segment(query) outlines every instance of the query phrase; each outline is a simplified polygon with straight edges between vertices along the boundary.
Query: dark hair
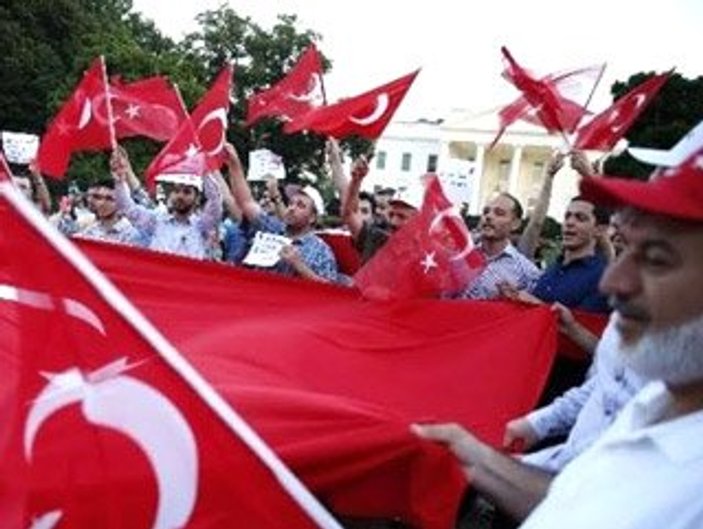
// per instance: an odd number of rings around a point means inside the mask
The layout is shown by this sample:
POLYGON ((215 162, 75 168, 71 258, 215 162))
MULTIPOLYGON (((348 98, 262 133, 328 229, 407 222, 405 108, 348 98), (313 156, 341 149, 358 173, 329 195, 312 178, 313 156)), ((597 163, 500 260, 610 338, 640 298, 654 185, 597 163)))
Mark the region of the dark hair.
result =
POLYGON ((113 178, 105 177, 96 180, 89 184, 88 189, 102 187, 114 190, 115 188, 115 183, 113 178))
POLYGON ((395 193, 397 191, 393 188, 387 187, 386 188, 382 188, 375 191, 376 195, 392 197, 395 193))
POLYGON ((376 201, 374 196, 370 193, 365 191, 360 191, 358 197, 359 201, 365 200, 366 201, 370 203, 372 215, 376 213, 376 201))
POLYGON ((607 208, 595 203, 592 201, 580 195, 571 198, 570 202, 578 201, 585 202, 593 206, 593 214, 596 221, 596 225, 605 225, 609 224, 611 215, 613 213, 612 209, 607 208))
POLYGON ((507 198, 513 202, 513 213, 517 219, 522 219, 524 212, 523 208, 520 202, 516 197, 511 194, 506 192, 502 192, 499 196, 502 196, 507 198))

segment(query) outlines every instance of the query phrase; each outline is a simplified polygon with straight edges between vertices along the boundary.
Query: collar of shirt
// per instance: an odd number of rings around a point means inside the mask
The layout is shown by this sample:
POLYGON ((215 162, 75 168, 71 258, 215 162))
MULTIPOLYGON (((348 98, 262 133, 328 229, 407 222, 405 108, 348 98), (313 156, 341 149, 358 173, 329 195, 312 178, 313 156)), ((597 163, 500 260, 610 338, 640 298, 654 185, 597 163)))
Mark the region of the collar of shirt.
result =
POLYGON ((621 419, 621 425, 622 437, 618 436, 623 442, 647 440, 656 445, 663 454, 673 462, 680 464, 703 458, 703 443, 698 442, 703 436, 703 410, 670 419, 660 421, 671 404, 673 398, 662 381, 656 381, 646 385, 635 397, 621 419))
POLYGON ((485 254, 482 246, 479 246, 479 249, 484 256, 488 261, 494 261, 504 257, 515 258, 517 257, 518 251, 516 247, 509 242, 506 247, 499 253, 491 257, 485 254))

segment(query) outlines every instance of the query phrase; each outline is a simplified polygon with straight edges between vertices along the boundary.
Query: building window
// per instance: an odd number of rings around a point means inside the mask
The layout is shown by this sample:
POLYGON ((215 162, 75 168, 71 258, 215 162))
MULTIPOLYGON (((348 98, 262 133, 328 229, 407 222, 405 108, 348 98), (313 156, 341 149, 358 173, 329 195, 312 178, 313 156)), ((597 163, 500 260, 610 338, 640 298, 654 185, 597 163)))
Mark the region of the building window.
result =
POLYGON ((434 154, 430 154, 429 156, 428 154, 427 165, 427 172, 432 172, 430 173, 436 172, 437 169, 438 155, 434 154))
POLYGON ((411 153, 403 153, 402 155, 401 166, 401 170, 404 171, 410 171, 411 167, 411 153))
POLYGON ((386 156, 387 156, 385 151, 379 151, 376 155, 376 168, 380 170, 384 170, 386 166, 386 156))

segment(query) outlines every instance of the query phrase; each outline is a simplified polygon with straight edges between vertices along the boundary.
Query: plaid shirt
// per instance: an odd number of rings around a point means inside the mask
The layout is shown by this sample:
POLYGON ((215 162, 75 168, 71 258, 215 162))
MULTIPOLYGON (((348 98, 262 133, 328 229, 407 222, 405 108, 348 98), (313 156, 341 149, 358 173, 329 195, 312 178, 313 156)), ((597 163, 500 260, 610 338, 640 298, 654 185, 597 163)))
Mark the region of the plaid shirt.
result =
POLYGON ((519 252, 512 244, 508 244, 502 252, 492 257, 486 256, 486 266, 482 273, 466 286, 464 290, 459 294, 458 298, 475 299, 492 299, 500 297, 497 285, 502 282, 507 282, 512 284, 520 290, 531 290, 542 273, 534 263, 519 252))

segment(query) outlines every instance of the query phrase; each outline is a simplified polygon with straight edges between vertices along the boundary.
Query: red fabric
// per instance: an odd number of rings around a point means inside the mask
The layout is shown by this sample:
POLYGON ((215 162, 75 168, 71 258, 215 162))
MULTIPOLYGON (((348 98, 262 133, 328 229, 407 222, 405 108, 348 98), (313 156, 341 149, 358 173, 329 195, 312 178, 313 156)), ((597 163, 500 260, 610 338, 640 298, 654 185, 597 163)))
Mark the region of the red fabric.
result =
POLYGON ((111 99, 116 137, 121 138, 136 136, 144 136, 159 141, 168 141, 177 133, 180 124, 188 117, 178 94, 165 78, 157 76, 126 84, 118 80, 113 80, 110 89, 111 99))
POLYGON ((408 431, 410 423, 420 421, 456 421, 471 428, 481 438, 500 447, 505 422, 530 410, 536 403, 552 362, 556 341, 556 321, 548 307, 532 307, 494 302, 419 300, 396 303, 364 301, 354 290, 151 252, 86 241, 79 244, 93 260, 161 330, 262 435, 320 499, 337 513, 356 516, 398 517, 425 529, 450 529, 466 482, 452 455, 435 444, 419 440, 408 431))
POLYGON ((315 233, 326 243, 330 246, 335 256, 339 270, 343 273, 348 275, 352 275, 358 271, 361 265, 361 258, 353 243, 352 237, 348 232, 336 230, 327 230, 315 233))
POLYGON ((475 250, 471 236, 462 218, 444 194, 437 177, 433 176, 429 181, 421 211, 399 230, 354 276, 354 282, 365 297, 372 299, 406 299, 418 297, 438 297, 443 293, 449 293, 458 291, 480 273, 485 263, 480 253, 475 250))
POLYGON ((224 162, 226 157, 224 146, 226 140, 226 131, 228 126, 227 115, 229 110, 233 68, 232 64, 228 64, 220 72, 209 90, 201 99, 191 115, 192 123, 195 128, 200 147, 207 157, 209 170, 219 169, 224 162))
POLYGON ((16 212, 4 195, 0 194, 0 336, 0 368, 4 378, 0 390, 0 414, 3 426, 0 438, 0 516, 3 528, 52 527, 47 521, 58 514, 61 529, 181 527, 194 529, 247 527, 309 529, 316 526, 262 463, 188 383, 145 340, 132 322, 116 311, 96 287, 16 212), (170 507, 166 517, 155 518, 165 505, 170 507), (158 487, 157 474, 167 479, 158 487), (49 397, 48 390, 59 390, 49 397))
POLYGON ((4 154, 0 151, 0 181, 11 180, 13 175, 8 165, 4 154))
POLYGON ((608 151, 614 147, 618 140, 622 138, 640 114, 654 98, 669 77, 671 72, 654 76, 635 87, 616 101, 612 106, 594 117, 577 131, 577 135, 574 147, 578 149, 588 149, 608 151))
MULTIPOLYGON (((609 316, 602 314, 576 310, 571 310, 577 321, 594 334, 600 337, 602 334, 608 322, 609 316)), ((557 350, 559 355, 576 360, 591 360, 592 354, 584 350, 563 333, 559 333, 557 350)))
POLYGON ((703 166, 701 162, 703 155, 702 147, 678 166, 660 171, 647 182, 625 178, 583 178, 580 183, 582 195, 598 202, 619 207, 626 205, 633 206, 649 213, 663 215, 687 221, 703 222, 703 166))
POLYGON ((305 130, 341 139, 352 135, 356 135, 370 139, 375 139, 380 136, 408 91, 419 71, 419 70, 357 96, 348 99, 344 99, 332 105, 319 107, 293 120, 285 125, 284 132, 293 133, 305 130))
POLYGON ((248 99, 248 110, 246 126, 251 126, 262 118, 270 116, 279 116, 287 120, 295 119, 321 104, 323 99, 322 84, 322 72, 320 56, 315 45, 311 44, 295 65, 284 78, 270 88, 253 95, 248 99))
POLYGON ((233 70, 232 65, 227 65, 218 75, 211 87, 201 99, 189 118, 183 120, 176 134, 162 149, 150 163, 145 172, 148 186, 152 188, 156 177, 161 174, 185 173, 202 175, 209 170, 219 169, 226 157, 224 149, 230 101, 231 82, 233 70))
POLYGON ((55 178, 62 178, 67 170, 72 153, 81 150, 100 150, 110 148, 112 144, 107 103, 107 83, 105 76, 103 58, 98 58, 93 63, 73 92, 70 98, 64 104, 52 121, 42 139, 38 150, 37 159, 38 168, 42 173, 55 178))

